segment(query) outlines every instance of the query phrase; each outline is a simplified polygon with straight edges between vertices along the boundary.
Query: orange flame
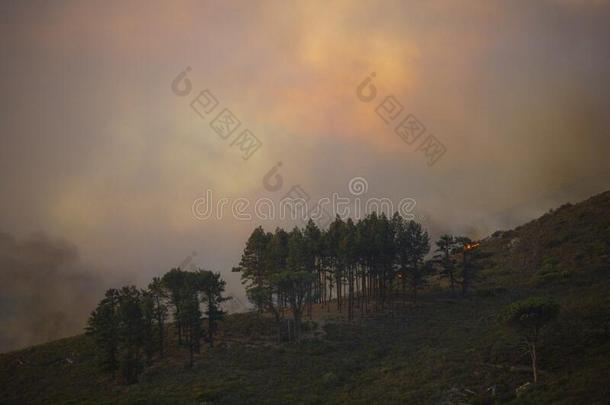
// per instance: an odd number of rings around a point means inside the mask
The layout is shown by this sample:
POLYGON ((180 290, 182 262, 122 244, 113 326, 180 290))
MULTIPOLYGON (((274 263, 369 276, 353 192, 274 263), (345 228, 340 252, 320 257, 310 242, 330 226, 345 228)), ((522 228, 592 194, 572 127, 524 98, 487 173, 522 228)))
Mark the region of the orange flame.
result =
POLYGON ((465 243, 464 245, 464 249, 467 250, 471 250, 476 248, 481 244, 478 242, 473 242, 471 243, 465 243))

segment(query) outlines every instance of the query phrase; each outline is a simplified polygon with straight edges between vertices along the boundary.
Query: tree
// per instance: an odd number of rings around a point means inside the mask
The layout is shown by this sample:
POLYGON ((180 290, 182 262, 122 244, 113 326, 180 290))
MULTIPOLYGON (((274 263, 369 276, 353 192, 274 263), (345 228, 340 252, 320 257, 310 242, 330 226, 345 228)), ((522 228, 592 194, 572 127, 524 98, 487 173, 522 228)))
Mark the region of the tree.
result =
POLYGON ((516 302, 507 307, 503 315, 503 319, 506 324, 522 336, 525 342, 530 357, 534 383, 538 382, 537 353, 537 348, 541 332, 544 327, 558 315, 559 311, 559 306, 553 301, 546 298, 533 297, 516 302))
POLYGON ((292 312, 295 328, 295 334, 297 341, 300 337, 301 333, 301 324, 304 304, 309 291, 310 284, 315 278, 314 273, 307 270, 307 262, 306 257, 307 253, 306 246, 306 241, 301 231, 296 227, 289 233, 288 244, 288 255, 286 261, 286 269, 279 274, 278 282, 284 291, 292 312))
POLYGON ((141 308, 143 319, 143 329, 144 351, 146 358, 146 362, 149 366, 152 362, 152 357, 158 346, 156 340, 157 335, 155 332, 155 304, 154 299, 150 291, 146 290, 140 291, 141 297, 141 308))
POLYGON ((354 249, 356 253, 355 256, 355 268, 357 303, 360 309, 360 313, 361 317, 364 316, 365 309, 367 305, 367 292, 371 289, 367 289, 368 283, 367 284, 368 270, 369 247, 368 238, 369 236, 366 229, 366 218, 365 220, 356 221, 355 228, 354 249))
POLYGON ((177 269, 172 269, 162 277, 162 281, 165 286, 170 292, 171 302, 174 308, 174 319, 178 333, 179 340, 179 344, 186 346, 189 352, 189 365, 192 366, 193 362, 194 353, 199 352, 202 333, 201 323, 202 323, 200 306, 199 293, 202 284, 201 277, 197 272, 190 272, 177 269))
POLYGON ((458 246, 458 243, 454 237, 448 234, 443 234, 436 242, 437 249, 436 250, 437 255, 435 255, 436 262, 441 265, 441 276, 447 278, 449 281, 452 295, 455 295, 456 274, 455 273, 456 265, 455 260, 452 255, 458 246))
POLYGON ((356 227, 351 218, 348 218, 345 224, 344 229, 343 236, 339 244, 339 255, 342 266, 347 271, 348 293, 348 320, 352 322, 354 311, 354 303, 355 287, 354 285, 355 269, 357 261, 356 227))
POLYGON ((241 272, 241 276, 242 282, 246 287, 247 292, 254 291, 249 297, 259 311, 262 311, 267 301, 260 293, 265 286, 265 278, 269 263, 269 247, 272 237, 271 233, 265 233, 261 226, 254 229, 247 242, 238 267, 232 269, 236 272, 241 272))
POLYGON ((340 217, 337 214, 335 220, 330 225, 328 230, 325 234, 324 243, 325 254, 327 258, 327 262, 331 276, 330 292, 332 297, 333 281, 336 291, 337 307, 340 313, 342 310, 342 299, 343 293, 342 289, 344 273, 343 272, 343 266, 339 256, 339 244, 343 237, 344 229, 344 223, 340 217))
POLYGON ((156 345, 162 357, 164 354, 165 338, 165 321, 167 317, 168 310, 167 303, 168 295, 165 287, 162 281, 159 277, 154 277, 148 287, 148 291, 153 302, 152 314, 156 322, 157 338, 156 345))
POLYGON ((174 268, 162 276, 161 280, 163 287, 169 291, 170 302, 173 307, 173 317, 178 336, 178 344, 182 346, 184 327, 183 320, 188 318, 182 316, 181 312, 183 305, 188 301, 185 295, 188 295, 189 289, 187 283, 187 273, 178 268, 174 268))
POLYGON ((140 291, 133 286, 126 286, 119 289, 118 300, 118 330, 120 361, 120 366, 122 377, 127 384, 131 384, 137 382, 137 375, 142 371, 142 354, 144 347, 144 321, 141 304, 141 298, 140 291))
MULTIPOLYGON (((193 366, 194 353, 200 352, 200 341, 203 336, 201 302, 206 306, 206 312, 208 323, 208 342, 211 348, 214 343, 214 337, 217 327, 217 322, 225 315, 219 306, 229 298, 223 296, 226 283, 221 279, 220 274, 208 270, 200 269, 196 271, 183 271, 179 269, 173 269, 162 277, 162 283, 170 291, 171 301, 175 309, 174 318, 178 329, 180 344, 184 344, 189 350, 189 365, 193 366)), ((262 273, 257 275, 257 283, 263 284, 263 279, 262 273)), ((262 299, 257 298, 256 302, 263 303, 262 299)), ((252 275, 257 273, 248 273, 252 275)))
POLYGON ((265 299, 267 307, 274 316, 278 325, 278 331, 281 327, 281 321, 284 315, 284 309, 286 306, 286 296, 284 287, 281 282, 281 274, 287 269, 288 247, 289 234, 281 228, 276 228, 275 232, 270 236, 267 248, 267 254, 265 280, 262 292, 268 295, 265 299))
POLYGON ((430 249, 429 236, 419 223, 405 220, 396 212, 391 220, 384 214, 372 213, 356 223, 350 219, 343 221, 338 215, 327 230, 320 230, 311 219, 303 229, 296 227, 289 233, 278 227, 272 235, 259 227, 254 230, 247 241, 240 263, 234 270, 242 273, 242 280, 249 298, 259 311, 267 311, 275 316, 281 337, 281 325, 286 309, 290 308, 295 319, 295 327, 299 327, 305 307, 311 315, 312 304, 318 302, 330 309, 330 301, 336 299, 338 312, 341 312, 347 303, 347 317, 351 321, 358 305, 362 317, 372 299, 382 310, 388 300, 394 297, 396 284, 402 288, 404 294, 408 281, 414 300, 425 279, 431 264, 423 262, 430 249), (401 284, 395 282, 397 273, 401 284))
POLYGON ((305 259, 305 267, 307 271, 315 275, 315 280, 310 284, 307 299, 307 304, 308 314, 311 319, 312 306, 314 302, 319 302, 322 295, 322 277, 321 248, 322 234, 320 229, 310 218, 303 232, 304 239, 305 259))
POLYGON ((475 261, 481 256, 478 250, 479 243, 473 242, 470 238, 461 236, 455 238, 455 242, 460 247, 456 247, 454 251, 462 254, 461 271, 462 296, 466 296, 472 284, 476 274, 477 267, 475 261))
POLYGON ((118 324, 117 309, 119 304, 118 299, 118 291, 115 289, 110 289, 106 291, 105 296, 91 314, 89 318, 86 330, 86 334, 94 339, 98 361, 102 370, 111 372, 114 380, 119 366, 118 357, 119 344, 118 333, 118 324))
POLYGON ((196 271, 183 271, 179 269, 172 269, 161 278, 154 278, 147 289, 139 290, 132 286, 123 287, 119 290, 109 289, 89 318, 86 333, 93 339, 101 368, 112 373, 114 379, 118 369, 123 382, 133 384, 144 367, 143 356, 147 365, 152 363, 154 354, 158 351, 163 353, 165 320, 168 312, 168 300, 174 308, 173 314, 179 337, 179 345, 188 347, 189 353, 189 363, 192 367, 194 354, 200 350, 200 342, 203 334, 201 304, 206 304, 208 320, 208 341, 212 347, 218 320, 222 319, 224 313, 220 307, 221 303, 229 298, 223 296, 225 284, 218 273, 200 269, 196 271))
POLYGON ((221 310, 220 305, 225 301, 232 298, 223 296, 225 289, 226 282, 220 278, 220 274, 205 270, 199 270, 200 284, 200 290, 202 293, 202 300, 207 306, 206 314, 208 318, 208 342, 210 347, 213 347, 214 339, 214 335, 217 328, 217 322, 223 318, 225 314, 225 312, 221 310))
POLYGON ((184 343, 188 349, 189 355, 189 366, 192 367, 194 363, 194 353, 199 352, 200 346, 200 340, 202 335, 201 322, 202 324, 201 313, 198 299, 195 294, 185 294, 181 299, 179 304, 180 308, 180 316, 179 320, 182 325, 184 343))
POLYGON ((123 381, 128 384, 136 382, 137 376, 142 368, 141 356, 144 350, 145 335, 146 331, 142 309, 142 300, 140 291, 133 286, 124 286, 120 290, 112 289, 108 290, 96 309, 91 315, 88 322, 87 334, 93 337, 102 369, 111 372, 115 379, 116 371, 120 369, 120 374, 123 381))
POLYGON ((384 212, 373 221, 373 230, 374 234, 373 245, 373 253, 374 257, 372 270, 375 272, 377 281, 378 295, 381 301, 381 308, 384 309, 387 297, 388 284, 394 277, 394 268, 396 253, 396 246, 393 225, 388 219, 384 212))
POLYGON ((407 276, 411 285, 414 301, 416 301, 417 295, 417 290, 423 283, 423 278, 425 271, 423 264, 424 257, 429 253, 430 249, 429 237, 427 232, 423 230, 422 225, 414 221, 409 221, 406 225, 402 234, 399 238, 401 242, 399 244, 400 249, 407 255, 407 260, 409 264, 407 276))

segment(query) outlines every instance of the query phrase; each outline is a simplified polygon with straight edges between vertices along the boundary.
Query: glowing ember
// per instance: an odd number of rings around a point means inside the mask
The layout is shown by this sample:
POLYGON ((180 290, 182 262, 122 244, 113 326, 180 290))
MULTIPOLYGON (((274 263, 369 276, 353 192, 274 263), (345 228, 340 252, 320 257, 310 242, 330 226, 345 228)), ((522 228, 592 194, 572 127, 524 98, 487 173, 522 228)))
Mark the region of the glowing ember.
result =
POLYGON ((471 250, 476 248, 481 244, 478 242, 473 242, 471 243, 465 243, 464 245, 464 249, 467 250, 471 250))

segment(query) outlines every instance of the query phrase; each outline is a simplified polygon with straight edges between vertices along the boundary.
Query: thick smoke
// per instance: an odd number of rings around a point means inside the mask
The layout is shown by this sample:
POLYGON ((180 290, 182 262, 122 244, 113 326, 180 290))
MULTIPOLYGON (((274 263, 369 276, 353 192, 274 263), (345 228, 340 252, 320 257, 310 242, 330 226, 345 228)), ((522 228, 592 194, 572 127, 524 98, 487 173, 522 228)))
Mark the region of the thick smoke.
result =
POLYGON ((53 239, 41 234, 34 235, 23 239, 18 239, 6 233, 0 233, 0 325, 0 351, 3 352, 75 334, 82 332, 87 316, 101 296, 104 286, 100 277, 89 270, 80 262, 77 248, 66 241, 53 239))
MULTIPOLYGON (((222 220, 199 221, 192 216, 192 203, 209 189, 219 198, 280 198, 298 184, 315 200, 336 192, 348 195, 347 184, 354 177, 365 177, 371 187, 364 197, 415 198, 418 216, 434 238, 443 232, 481 238, 498 229, 510 229, 568 201, 576 202, 610 188, 610 82, 610 2, 587 0, 405 2, 398 0, 277 2, 207 2, 189 0, 176 2, 126 2, 0 2, 0 86, 3 91, 0 104, 0 229, 19 235, 39 230, 65 236, 79 245, 83 260, 101 268, 90 269, 80 262, 74 246, 41 236, 18 240, 9 235, 0 235, 0 351, 80 332, 87 315, 102 294, 102 279, 120 287, 119 272, 140 286, 182 262, 187 252, 198 251, 196 265, 221 272, 229 294, 247 302, 237 273, 233 273, 248 235, 258 224, 270 231, 282 223, 234 220, 226 211, 222 220), (263 148, 247 161, 188 105, 193 97, 206 88, 243 122, 235 135, 247 128, 263 141, 263 148), (398 120, 412 112, 449 150, 437 164, 430 168, 415 145, 407 145, 376 113, 377 104, 391 94, 405 107, 398 120), (188 65, 193 95, 179 98, 170 90, 171 81, 188 65), (373 71, 378 98, 366 104, 356 97, 356 87, 373 71), (280 161, 283 190, 268 193, 262 184, 263 176, 280 161)), ((230 310, 242 307, 237 299, 226 304, 230 310)))

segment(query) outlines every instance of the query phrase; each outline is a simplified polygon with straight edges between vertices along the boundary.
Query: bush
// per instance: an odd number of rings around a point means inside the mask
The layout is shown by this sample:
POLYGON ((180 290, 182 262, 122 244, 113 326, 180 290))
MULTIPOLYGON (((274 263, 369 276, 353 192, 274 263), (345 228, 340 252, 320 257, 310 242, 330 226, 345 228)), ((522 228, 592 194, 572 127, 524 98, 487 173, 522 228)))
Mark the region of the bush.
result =
POLYGON ((512 328, 515 330, 525 339, 532 363, 533 381, 537 383, 537 346, 541 330, 547 324, 556 317, 559 311, 559 306, 549 298, 532 297, 527 299, 513 303, 506 308, 502 315, 503 320, 512 328))

